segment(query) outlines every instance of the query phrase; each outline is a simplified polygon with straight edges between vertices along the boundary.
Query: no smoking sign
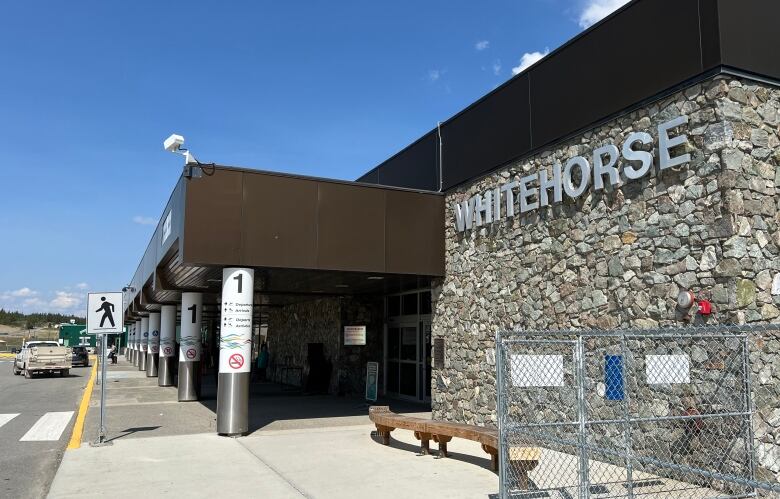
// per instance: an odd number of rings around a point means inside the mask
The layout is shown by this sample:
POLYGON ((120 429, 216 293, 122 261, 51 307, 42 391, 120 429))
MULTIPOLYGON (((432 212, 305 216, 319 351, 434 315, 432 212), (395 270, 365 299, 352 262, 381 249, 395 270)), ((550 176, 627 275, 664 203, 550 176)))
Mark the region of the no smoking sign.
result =
POLYGON ((228 362, 230 367, 234 369, 239 369, 243 366, 244 362, 244 357, 240 354, 235 354, 231 355, 228 362))
POLYGON ((193 348, 191 348, 186 351, 186 357, 189 359, 194 359, 196 356, 196 350, 193 348))

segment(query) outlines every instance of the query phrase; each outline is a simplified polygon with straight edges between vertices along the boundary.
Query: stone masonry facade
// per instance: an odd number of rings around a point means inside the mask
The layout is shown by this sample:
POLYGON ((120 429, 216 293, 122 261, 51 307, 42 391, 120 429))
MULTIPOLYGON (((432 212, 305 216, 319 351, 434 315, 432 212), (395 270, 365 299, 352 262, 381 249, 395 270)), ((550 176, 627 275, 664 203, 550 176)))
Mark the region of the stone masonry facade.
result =
MULTIPOLYGON (((268 337, 271 373, 282 364, 300 366, 303 370, 303 379, 308 375, 307 356, 307 344, 312 343, 322 343, 325 357, 332 367, 329 383, 328 393, 342 395, 362 395, 365 388, 366 361, 382 361, 383 330, 381 297, 329 297, 269 309, 268 337), (367 346, 343 346, 343 327, 349 325, 367 325, 367 346)), ((291 375, 288 380, 292 385, 299 385, 303 380, 291 375)), ((380 387, 382 382, 380 368, 380 387)))
MULTIPOLYGON (((679 291, 690 290, 712 301, 713 315, 694 319, 715 324, 777 322, 780 315, 780 229, 777 191, 780 160, 780 89, 766 84, 722 75, 688 87, 618 118, 446 194, 446 274, 433 288, 433 335, 446 340, 444 367, 435 371, 432 382, 433 418, 489 426, 496 425, 495 338, 498 330, 608 329, 618 327, 648 328, 683 324, 675 303, 679 291), (544 169, 551 173, 553 164, 609 143, 619 144, 632 131, 653 132, 659 124, 683 115, 689 120, 679 131, 688 135, 688 143, 673 150, 676 155, 690 153, 690 162, 659 172, 656 161, 652 173, 613 189, 594 191, 590 188, 578 198, 460 232, 456 230, 454 205, 516 178, 544 169)), ((754 397, 759 410, 756 430, 761 463, 776 477, 780 468, 780 338, 771 335, 761 339, 751 356, 754 397)), ((686 408, 666 407, 670 414, 686 408)))

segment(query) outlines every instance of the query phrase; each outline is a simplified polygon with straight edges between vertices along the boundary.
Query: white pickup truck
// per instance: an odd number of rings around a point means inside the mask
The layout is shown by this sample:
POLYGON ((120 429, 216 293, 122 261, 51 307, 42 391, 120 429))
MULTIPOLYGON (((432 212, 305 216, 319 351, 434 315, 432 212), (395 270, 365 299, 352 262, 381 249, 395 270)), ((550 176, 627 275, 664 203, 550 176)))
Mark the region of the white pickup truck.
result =
POLYGON ((27 379, 31 379, 35 373, 50 373, 59 372, 60 376, 67 376, 72 365, 71 349, 60 345, 55 341, 29 341, 24 344, 21 350, 16 356, 14 360, 13 369, 14 374, 18 375, 23 372, 27 379))

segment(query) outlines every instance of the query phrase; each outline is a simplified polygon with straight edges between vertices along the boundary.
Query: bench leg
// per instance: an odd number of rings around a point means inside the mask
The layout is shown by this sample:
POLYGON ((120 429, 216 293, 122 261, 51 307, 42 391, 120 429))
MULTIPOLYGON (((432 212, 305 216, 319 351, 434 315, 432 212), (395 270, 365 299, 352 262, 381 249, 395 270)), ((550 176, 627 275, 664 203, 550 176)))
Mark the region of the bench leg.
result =
POLYGON ((390 437, 390 433, 396 428, 393 428, 377 424, 376 426, 378 435, 381 437, 382 443, 384 445, 389 445, 390 437))
POLYGON ((491 462, 491 467, 492 471, 497 472, 498 470, 498 451, 494 448, 485 444, 482 444, 482 448, 486 453, 490 454, 491 462))
POLYGON ((514 461, 510 461, 510 466, 516 474, 519 487, 524 490, 528 490, 529 486, 529 472, 534 470, 539 461, 517 460, 514 461))
POLYGON ((444 458, 448 457, 447 448, 447 444, 452 438, 451 436, 443 435, 433 435, 433 439, 439 444, 439 457, 444 458))
POLYGON ((421 441, 421 445, 420 454, 423 455, 429 455, 430 453, 429 441, 431 440, 431 435, 432 434, 418 431, 414 431, 414 437, 421 441))

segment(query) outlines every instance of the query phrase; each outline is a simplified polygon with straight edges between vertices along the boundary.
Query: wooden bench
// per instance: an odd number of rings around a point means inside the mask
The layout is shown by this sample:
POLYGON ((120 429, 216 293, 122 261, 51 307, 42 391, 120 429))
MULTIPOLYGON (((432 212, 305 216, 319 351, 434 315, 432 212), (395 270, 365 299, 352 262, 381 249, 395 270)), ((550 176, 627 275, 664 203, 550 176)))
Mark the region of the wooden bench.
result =
MULTIPOLYGON (((431 420, 414 417, 399 415, 390 411, 388 406, 371 406, 369 410, 369 418, 375 425, 378 433, 384 445, 389 445, 390 433, 396 429, 406 429, 414 432, 414 436, 421 442, 421 454, 425 455, 430 454, 429 443, 431 439, 439 445, 439 457, 447 457, 447 443, 451 441, 453 437, 457 437, 479 442, 483 450, 490 455, 492 471, 498 471, 498 430, 472 425, 431 420)), ((527 488, 528 479, 527 474, 537 466, 541 455, 541 449, 533 447, 514 447, 509 449, 510 462, 515 472, 519 474, 521 487, 527 488)))

